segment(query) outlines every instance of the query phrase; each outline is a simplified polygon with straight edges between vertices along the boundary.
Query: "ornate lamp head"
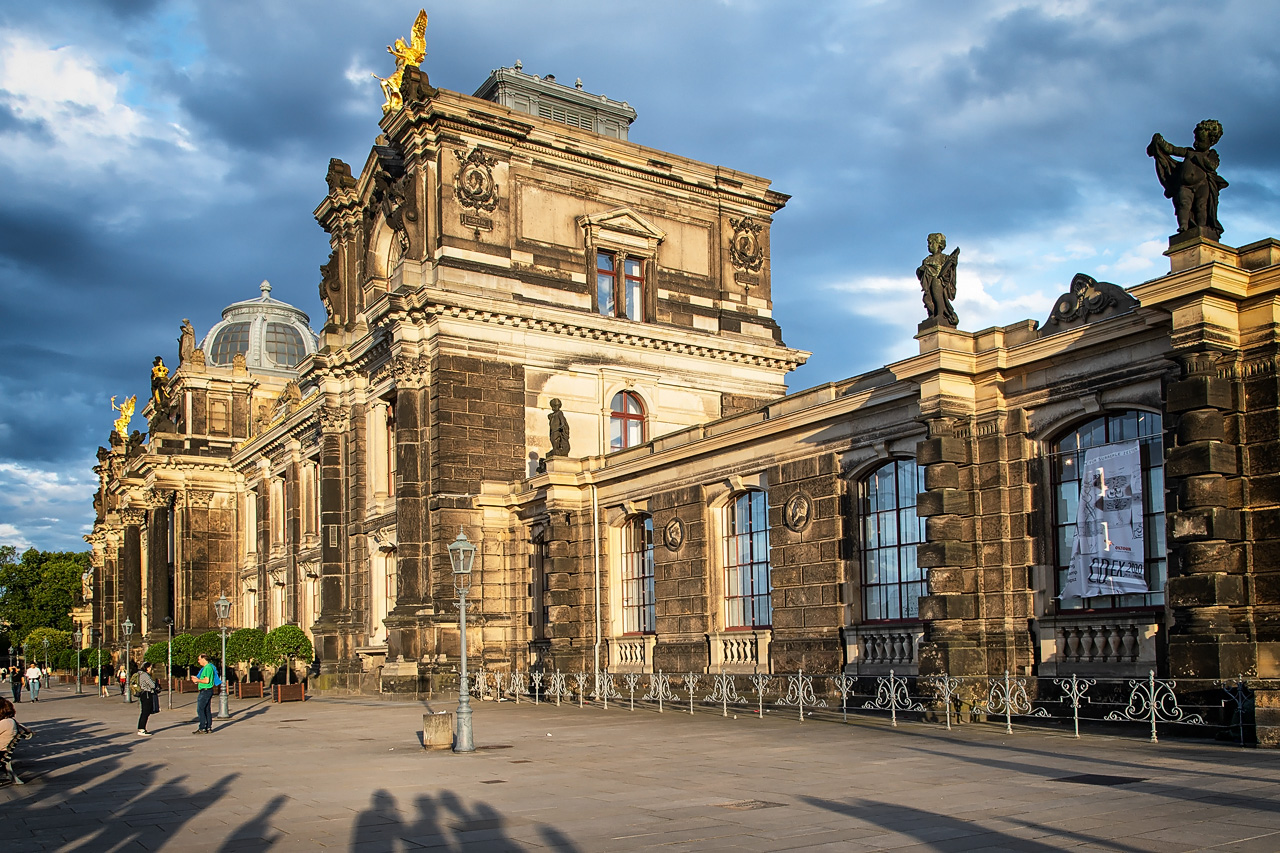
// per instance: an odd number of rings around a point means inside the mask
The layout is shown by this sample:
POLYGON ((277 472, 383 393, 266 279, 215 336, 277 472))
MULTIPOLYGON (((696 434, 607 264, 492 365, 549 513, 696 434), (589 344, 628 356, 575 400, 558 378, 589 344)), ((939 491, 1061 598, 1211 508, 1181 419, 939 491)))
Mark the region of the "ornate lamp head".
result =
POLYGON ((458 591, 463 592, 470 589, 472 567, 477 547, 470 543, 461 528, 458 537, 447 547, 452 566, 455 587, 458 591))

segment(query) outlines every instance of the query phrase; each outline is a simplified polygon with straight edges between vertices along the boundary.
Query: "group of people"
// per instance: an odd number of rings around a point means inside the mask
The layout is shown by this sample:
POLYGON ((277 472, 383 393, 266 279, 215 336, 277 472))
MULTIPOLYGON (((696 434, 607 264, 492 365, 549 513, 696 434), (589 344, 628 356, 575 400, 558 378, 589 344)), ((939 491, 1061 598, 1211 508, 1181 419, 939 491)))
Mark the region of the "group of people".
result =
MULTIPOLYGON (((151 675, 152 663, 145 662, 128 678, 128 683, 140 706, 137 735, 147 737, 153 734, 146 726, 151 715, 160 711, 160 687, 151 675)), ((201 667, 199 673, 189 677, 197 686, 197 706, 198 727, 195 734, 213 733, 211 704, 214 688, 222 684, 222 680, 216 668, 207 655, 202 653, 198 657, 201 667)))
POLYGON ((11 687, 14 703, 20 703, 22 690, 25 686, 33 702, 38 702, 42 678, 46 676, 45 671, 38 664, 32 663, 24 670, 16 665, 11 665, 8 669, 6 674, 11 687))

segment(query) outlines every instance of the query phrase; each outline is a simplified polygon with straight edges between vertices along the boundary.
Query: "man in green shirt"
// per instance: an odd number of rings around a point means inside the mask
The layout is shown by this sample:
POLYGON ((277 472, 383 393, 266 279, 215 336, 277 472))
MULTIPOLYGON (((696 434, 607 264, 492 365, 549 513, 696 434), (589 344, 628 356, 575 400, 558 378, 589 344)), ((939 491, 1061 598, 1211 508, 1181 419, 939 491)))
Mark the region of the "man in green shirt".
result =
POLYGON ((212 733, 212 719, 211 704, 216 678, 216 669, 209 659, 207 654, 201 653, 198 657, 201 667, 199 674, 191 677, 198 687, 197 703, 198 729, 193 733, 212 733))

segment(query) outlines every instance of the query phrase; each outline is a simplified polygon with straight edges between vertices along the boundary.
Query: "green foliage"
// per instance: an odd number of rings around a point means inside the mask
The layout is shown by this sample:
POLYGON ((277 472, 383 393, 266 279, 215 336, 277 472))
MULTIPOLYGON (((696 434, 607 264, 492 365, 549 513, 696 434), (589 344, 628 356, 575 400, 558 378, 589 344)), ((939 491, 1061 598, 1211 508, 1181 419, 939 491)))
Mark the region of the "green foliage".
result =
POLYGON ((264 632, 256 628, 243 628, 230 634, 227 643, 227 664, 233 664, 243 662, 259 662, 263 661, 265 637, 264 632))
POLYGON ((72 627, 70 612, 81 600, 81 575, 90 565, 88 552, 45 552, 29 549, 19 557, 14 546, 0 546, 0 621, 11 625, 11 638, 24 638, 37 628, 53 628, 68 632, 72 627))
POLYGON ((184 633, 175 636, 172 641, 173 651, 173 662, 174 666, 188 667, 196 664, 197 653, 195 649, 195 636, 184 633))
POLYGON ((111 654, 109 649, 99 648, 89 648, 82 651, 81 656, 81 665, 86 668, 91 668, 96 671, 102 664, 111 661, 111 654))
POLYGON ((303 630, 294 625, 281 625, 267 634, 264 643, 263 662, 278 664, 284 663, 291 655, 302 661, 310 662, 313 656, 313 646, 303 630))
POLYGON ((168 641, 163 641, 151 644, 148 648, 144 656, 144 662, 150 662, 154 664, 166 664, 168 660, 168 641))
POLYGON ((221 657, 221 634, 217 631, 209 631, 197 636, 194 641, 194 651, 196 655, 204 654, 211 659, 217 659, 221 657))
POLYGON ((58 630, 53 628, 41 627, 33 630, 27 634, 24 640, 29 658, 33 661, 43 664, 45 659, 44 639, 49 639, 48 659, 51 665, 56 658, 57 654, 71 647, 71 635, 69 631, 58 630))

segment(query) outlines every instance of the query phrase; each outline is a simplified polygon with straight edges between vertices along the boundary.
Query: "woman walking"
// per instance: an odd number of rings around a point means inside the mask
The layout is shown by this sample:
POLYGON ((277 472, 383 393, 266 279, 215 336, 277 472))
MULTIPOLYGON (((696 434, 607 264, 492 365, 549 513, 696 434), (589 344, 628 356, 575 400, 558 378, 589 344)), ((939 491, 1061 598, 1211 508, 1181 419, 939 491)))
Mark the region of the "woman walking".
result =
POLYGON ((13 699, 14 703, 21 703, 21 692, 23 684, 23 675, 21 670, 15 665, 11 665, 7 674, 12 689, 13 699))
POLYGON ((103 662, 99 668, 99 676, 100 698, 110 698, 109 689, 113 671, 110 663, 103 662))
POLYGON ((136 675, 137 697, 140 707, 140 712, 137 735, 142 736, 149 736, 153 734, 147 728, 147 723, 150 715, 157 709, 158 699, 158 686, 151 676, 152 662, 144 662, 136 675))

